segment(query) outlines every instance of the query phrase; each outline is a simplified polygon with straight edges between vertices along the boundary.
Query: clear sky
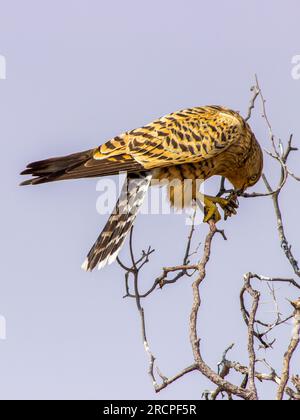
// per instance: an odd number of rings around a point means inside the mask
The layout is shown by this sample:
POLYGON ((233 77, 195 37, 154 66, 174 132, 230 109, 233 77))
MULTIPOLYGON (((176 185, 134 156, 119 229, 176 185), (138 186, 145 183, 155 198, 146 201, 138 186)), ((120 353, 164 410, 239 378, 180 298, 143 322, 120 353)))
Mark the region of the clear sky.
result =
MULTIPOLYGON (((96 212, 96 180, 83 180, 26 188, 18 187, 19 173, 29 161, 66 154, 93 147, 126 130, 138 127, 162 115, 185 107, 214 104, 227 106, 246 114, 255 71, 259 76, 275 131, 284 141, 292 131, 298 144, 300 136, 299 107, 300 81, 292 78, 292 57, 300 55, 299 19, 300 5, 298 0, 274 0, 243 2, 239 0, 209 2, 201 0, 127 1, 78 0, 10 1, 0 0, 0 54, 6 58, 6 80, 0 80, 1 200, 1 219, 0 312, 7 320, 7 340, 0 342, 0 398, 108 399, 199 398, 203 390, 213 387, 201 376, 193 373, 156 396, 147 375, 148 363, 140 337, 139 321, 134 302, 122 299, 124 292, 123 274, 117 264, 88 275, 79 268, 106 220, 96 212)), ((271 199, 242 200, 238 216, 219 226, 226 230, 229 242, 216 239, 206 281, 202 288, 203 305, 199 319, 204 357, 214 368, 228 344, 236 342, 232 357, 246 363, 245 330, 240 314, 238 297, 244 272, 251 271, 266 275, 291 276, 290 267, 282 255, 277 239, 271 199)), ((149 339, 163 374, 170 376, 193 361, 188 336, 188 317, 192 299, 191 280, 185 280, 154 294, 145 302, 149 339)), ((141 215, 136 222, 135 245, 138 252, 150 244, 157 250, 146 269, 143 280, 146 288, 160 272, 162 266, 181 263, 187 229, 184 216, 141 215)), ((283 196, 283 209, 288 234, 295 251, 299 250, 299 185, 291 181, 283 196)), ((269 148, 268 134, 257 109, 250 124, 263 147, 269 148)), ((272 363, 278 368, 290 333, 289 325, 280 335, 272 363)), ((208 226, 202 225, 197 231, 197 241, 203 241, 208 226)), ((267 160, 266 169, 273 181, 278 178, 274 168, 267 160)), ((299 154, 290 159, 293 170, 299 169, 299 154)), ((122 260, 129 260, 126 245, 121 254, 122 260)), ((269 398, 274 390, 271 385, 263 393, 269 398)), ((284 297, 295 297, 289 289, 284 297)), ((218 184, 213 182, 210 187, 216 190, 218 184)))

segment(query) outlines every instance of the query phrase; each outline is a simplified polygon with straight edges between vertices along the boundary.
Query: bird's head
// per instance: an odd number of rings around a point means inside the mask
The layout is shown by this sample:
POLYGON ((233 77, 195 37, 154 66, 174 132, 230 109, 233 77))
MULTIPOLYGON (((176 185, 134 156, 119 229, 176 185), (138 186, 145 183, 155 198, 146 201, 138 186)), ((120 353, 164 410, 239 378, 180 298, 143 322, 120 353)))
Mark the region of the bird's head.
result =
POLYGON ((261 148, 254 136, 253 146, 250 154, 246 162, 246 174, 247 179, 243 189, 243 192, 248 188, 252 187, 257 184, 257 183, 260 179, 262 175, 263 169, 263 153, 261 148))
POLYGON ((261 147, 253 135, 253 142, 251 150, 244 163, 244 167, 241 171, 237 171, 232 177, 231 173, 231 180, 229 176, 228 179, 233 185, 236 191, 239 195, 243 194, 247 189, 255 185, 260 180, 263 170, 263 153, 261 147))

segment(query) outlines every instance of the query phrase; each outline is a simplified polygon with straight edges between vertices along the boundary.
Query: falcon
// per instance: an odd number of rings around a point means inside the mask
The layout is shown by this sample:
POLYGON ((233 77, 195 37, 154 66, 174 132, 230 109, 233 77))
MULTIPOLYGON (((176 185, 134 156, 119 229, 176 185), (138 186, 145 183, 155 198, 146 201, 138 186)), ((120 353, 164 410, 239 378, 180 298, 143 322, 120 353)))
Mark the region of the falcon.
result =
POLYGON ((169 188, 169 197, 171 205, 175 205, 177 195, 181 195, 185 188, 185 181, 190 180, 192 185, 190 199, 181 206, 186 206, 199 201, 199 180, 205 180, 216 175, 224 177, 234 186, 234 193, 225 198, 204 195, 205 222, 218 222, 221 218, 217 205, 223 209, 226 218, 236 213, 238 195, 257 183, 261 176, 263 167, 263 156, 261 148, 248 123, 241 117, 239 113, 221 106, 206 106, 186 109, 166 115, 140 128, 128 131, 109 140, 104 144, 96 148, 62 157, 57 157, 30 163, 20 175, 33 175, 20 185, 34 185, 62 180, 106 176, 127 172, 127 177, 114 211, 110 216, 102 232, 90 251, 82 267, 87 271, 92 271, 96 266, 100 268, 114 261, 120 250, 142 204, 147 191, 153 181, 166 181, 171 185, 174 180, 178 181, 173 188, 169 188))

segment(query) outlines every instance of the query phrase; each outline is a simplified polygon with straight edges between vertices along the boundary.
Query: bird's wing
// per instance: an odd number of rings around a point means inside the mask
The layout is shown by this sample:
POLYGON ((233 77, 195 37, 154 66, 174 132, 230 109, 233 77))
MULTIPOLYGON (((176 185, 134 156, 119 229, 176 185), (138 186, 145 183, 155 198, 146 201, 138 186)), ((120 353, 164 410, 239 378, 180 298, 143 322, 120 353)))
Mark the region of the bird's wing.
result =
MULTIPOLYGON (((93 151, 93 160, 98 161, 106 160, 117 165, 120 157, 130 165, 139 164, 141 168, 150 169, 175 165, 185 163, 194 163, 214 157, 223 152, 231 145, 239 140, 245 131, 246 124, 239 114, 226 108, 214 106, 185 109, 162 117, 143 127, 125 133, 110 140, 93 151)), ((91 166, 95 163, 91 162, 91 166)))
POLYGON ((197 162, 213 157, 224 151, 232 144, 240 139, 246 125, 242 118, 237 113, 221 107, 212 106, 210 107, 192 108, 167 115, 141 128, 130 131, 101 146, 94 155, 94 159, 102 159, 124 153, 142 165, 145 169, 197 162))

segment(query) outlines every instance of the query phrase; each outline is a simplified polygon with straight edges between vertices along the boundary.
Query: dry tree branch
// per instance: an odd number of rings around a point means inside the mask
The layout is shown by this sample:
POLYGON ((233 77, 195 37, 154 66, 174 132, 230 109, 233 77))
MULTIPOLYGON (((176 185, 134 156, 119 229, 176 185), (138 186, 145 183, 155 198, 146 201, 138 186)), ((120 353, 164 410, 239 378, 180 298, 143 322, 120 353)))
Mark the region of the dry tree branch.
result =
MULTIPOLYGON (((277 229, 279 234, 280 244, 296 275, 300 278, 300 270, 298 262, 295 258, 292 252, 292 248, 289 243, 286 235, 284 226, 282 213, 280 207, 279 201, 279 197, 280 191, 275 193, 272 197, 275 212, 277 221, 277 229)), ((265 179, 265 184, 270 192, 270 186, 265 179)), ((297 287, 300 287, 300 286, 297 282, 297 287)))
MULTIPOLYGON (((229 375, 231 368, 227 365, 226 360, 227 355, 232 348, 234 347, 234 343, 233 343, 224 351, 221 362, 218 363, 218 373, 222 379, 226 378, 229 375)), ((209 393, 208 397, 210 396, 211 401, 212 400, 216 400, 219 395, 219 394, 223 394, 223 389, 221 386, 217 386, 219 387, 214 391, 209 393)))
MULTIPOLYGON (((227 377, 232 370, 246 377, 246 385, 248 381, 248 376, 249 368, 243 365, 238 362, 233 362, 229 360, 225 357, 222 361, 223 368, 221 373, 226 372, 227 377)), ((281 383, 281 379, 276 372, 264 359, 260 361, 265 364, 270 371, 270 373, 264 373, 255 371, 255 377, 260 383, 267 382, 272 382, 276 385, 279 385, 281 383)), ((285 393, 292 399, 296 400, 300 400, 300 387, 298 390, 299 384, 299 376, 295 375, 292 379, 293 384, 297 390, 297 392, 286 386, 285 393)), ((216 399, 219 394, 224 391, 220 388, 217 388, 214 392, 210 393, 211 399, 216 399)))
POLYGON ((258 88, 260 99, 261 97, 262 109, 262 115, 266 122, 269 132, 269 134, 273 149, 277 157, 280 158, 280 154, 278 152, 277 147, 275 141, 275 136, 273 132, 273 129, 266 111, 266 101, 264 97, 261 89, 259 83, 258 77, 259 76, 255 75, 256 84, 257 90, 258 88))
MULTIPOLYGON (((248 274, 244 276, 244 281, 245 283, 240 293, 240 307, 243 319, 248 329, 248 334, 249 336, 249 331, 251 327, 251 334, 259 340, 263 348, 267 349, 272 347, 275 341, 269 343, 263 339, 266 334, 266 332, 260 333, 256 332, 253 327, 255 326, 253 324, 252 328, 250 323, 254 322, 252 318, 251 320, 251 315, 247 309, 246 308, 244 297, 245 297, 245 293, 248 292, 246 285, 246 280, 250 280, 252 274, 248 273, 248 274)), ((261 324, 260 320, 258 322, 261 324)))
MULTIPOLYGON (((185 276, 191 277, 193 273, 197 268, 197 265, 190 264, 190 259, 193 255, 197 253, 200 244, 196 247, 196 251, 192 252, 191 249, 193 236, 195 232, 195 227, 196 207, 191 219, 191 227, 190 231, 188 235, 187 242, 182 264, 177 266, 169 267, 164 267, 162 270, 162 274, 155 279, 152 285, 145 293, 139 294, 139 298, 146 298, 156 290, 159 288, 163 288, 166 285, 176 283, 180 279, 185 276), (168 278, 169 273, 173 272, 177 272, 177 274, 171 279, 168 278), (192 274, 188 273, 192 270, 192 274)), ((135 265, 142 264, 138 267, 140 272, 143 266, 149 262, 149 257, 154 251, 150 246, 147 251, 142 250, 142 255, 135 265)), ((121 267, 126 273, 134 271, 134 268, 130 268, 125 265, 118 257, 117 261, 121 267)), ((136 299, 136 295, 129 292, 128 282, 126 280, 126 293, 124 298, 129 297, 136 299)), ((132 240, 129 245, 131 249, 130 251, 131 257, 133 259, 132 240)))
MULTIPOLYGON (((282 248, 294 271, 297 276, 300 277, 300 270, 299 265, 292 252, 292 248, 289 243, 286 235, 284 226, 282 213, 280 208, 279 199, 281 189, 272 195, 272 199, 275 213, 277 222, 277 228, 279 235, 280 243, 282 248)), ((292 141, 293 137, 291 134, 288 144, 287 148, 283 156, 283 161, 285 165, 291 152, 297 150, 292 145, 292 141)), ((268 191, 271 192, 272 190, 269 183, 264 176, 264 182, 266 186, 268 191)), ((284 169, 282 169, 281 176, 281 183, 284 180, 286 173, 284 169)), ((288 169, 286 169, 286 170, 288 174, 288 169)))
POLYGON ((193 294, 193 302, 190 317, 190 340, 193 352, 194 358, 200 372, 228 394, 233 394, 246 400, 251 400, 256 399, 256 395, 252 391, 246 390, 227 381, 209 367, 205 362, 202 357, 200 349, 200 339, 198 338, 197 325, 198 312, 199 312, 201 301, 199 288, 206 276, 206 267, 210 259, 211 251, 212 241, 216 233, 220 233, 212 221, 210 224, 210 230, 206 237, 203 256, 198 267, 198 274, 192 286, 193 294))
MULTIPOLYGON (((141 268, 144 264, 144 260, 140 259, 138 264, 134 256, 133 247, 133 230, 131 230, 130 239, 130 244, 129 242, 132 267, 127 267, 119 260, 121 267, 126 269, 125 280, 127 296, 134 296, 136 300, 136 304, 141 318, 142 334, 145 349, 150 359, 148 372, 151 378, 155 391, 159 392, 188 373, 198 370, 229 395, 235 395, 246 400, 251 400, 256 399, 252 391, 243 388, 235 385, 227 381, 212 369, 204 362, 200 350, 200 341, 197 337, 197 317, 201 304, 199 288, 206 275, 206 266, 209 262, 211 251, 211 247, 214 236, 218 233, 226 240, 224 232, 217 229, 214 223, 211 223, 209 232, 206 237, 203 256, 200 262, 192 267, 196 269, 198 273, 196 279, 193 284, 193 291, 194 301, 190 317, 190 339, 194 355, 194 363, 170 378, 163 375, 157 367, 156 371, 158 375, 162 380, 162 384, 158 384, 154 374, 156 358, 151 351, 146 332, 146 327, 144 310, 141 304, 141 296, 139 293, 138 281, 141 268), (128 277, 133 275, 134 287, 134 294, 129 292, 129 282, 128 277)), ((188 250, 191 245, 192 234, 190 233, 188 240, 188 250)), ((143 252, 143 256, 147 259, 147 253, 143 252)), ((191 232, 194 232, 194 227, 192 226, 191 232)), ((185 256, 189 256, 189 251, 185 256)))
POLYGON ((257 389, 255 383, 255 372, 256 356, 254 346, 254 335, 255 333, 254 328, 260 297, 260 293, 252 288, 250 281, 251 277, 251 273, 244 276, 244 288, 249 294, 252 297, 253 301, 248 323, 248 343, 249 365, 249 370, 248 372, 250 385, 249 387, 251 391, 255 397, 255 399, 258 399, 257 389))
MULTIPOLYGON (((287 279, 271 278, 251 273, 247 273, 244 277, 245 282, 249 283, 251 279, 258 279, 262 281, 267 281, 269 288, 271 296, 276 308, 276 319, 272 324, 264 322, 256 318, 254 323, 258 325, 266 328, 266 330, 260 333, 253 330, 253 336, 257 338, 260 342, 263 348, 268 349, 272 347, 276 340, 274 339, 270 344, 263 339, 273 330, 279 326, 286 323, 291 319, 292 319, 293 315, 289 315, 282 320, 274 288, 269 285, 269 284, 273 282, 280 282, 293 284, 293 280, 287 279)), ((249 330, 250 315, 246 308, 244 297, 246 290, 245 284, 240 293, 240 306, 243 318, 249 330)))
POLYGON ((192 219, 193 223, 188 238, 187 245, 184 257, 184 265, 164 269, 164 277, 155 280, 153 286, 145 293, 142 296, 139 291, 139 279, 140 273, 145 264, 147 264, 150 256, 154 251, 149 246, 148 251, 143 251, 141 257, 136 260, 134 255, 133 242, 133 228, 131 229, 130 234, 129 245, 131 262, 131 266, 127 267, 119 258, 117 260, 122 269, 125 271, 125 281, 126 295, 123 297, 131 297, 135 299, 141 322, 141 332, 145 350, 149 358, 149 366, 148 373, 151 379, 155 392, 159 392, 188 373, 197 370, 197 366, 194 364, 184 369, 174 376, 169 378, 162 374, 159 368, 156 365, 156 372, 163 382, 159 385, 155 376, 155 365, 156 359, 151 350, 147 336, 145 315, 144 309, 141 304, 141 298, 144 298, 148 296, 156 289, 159 284, 162 288, 162 279, 165 285, 167 283, 173 283, 187 273, 190 254, 191 244, 192 239, 195 228, 194 224, 195 214, 192 219), (179 274, 173 280, 166 280, 168 273, 177 270, 181 270, 179 274), (133 276, 133 283, 134 293, 130 293, 129 278, 133 276))
MULTIPOLYGON (((262 104, 262 116, 266 121, 273 150, 273 153, 267 153, 273 158, 281 164, 281 174, 279 186, 275 191, 272 189, 265 174, 263 174, 263 180, 270 196, 271 194, 277 222, 277 228, 279 235, 281 246, 296 275, 300 278, 300 271, 298 263, 293 254, 285 233, 282 214, 279 202, 279 196, 289 176, 296 178, 287 167, 287 162, 291 152, 299 150, 292 145, 293 135, 290 136, 286 149, 285 150, 281 140, 276 146, 276 140, 266 109, 266 101, 260 88, 257 76, 256 77, 256 85, 258 89, 262 104)), ((288 350, 284 356, 283 371, 279 384, 277 395, 277 400, 282 400, 285 392, 293 399, 297 399, 294 392, 289 388, 287 388, 287 384, 290 378, 290 362, 293 355, 299 344, 300 338, 300 299, 292 303, 295 308, 294 320, 295 326, 290 344, 288 350)), ((262 281, 275 282, 286 282, 300 289, 300 285, 293 279, 273 279, 251 274, 247 277, 250 284, 250 278, 256 278, 262 281)), ((278 315, 277 320, 264 334, 268 332, 272 329, 290 319, 291 317, 287 318, 282 322, 277 308, 278 315)), ((275 302, 276 303, 274 288, 271 293, 275 302)), ((252 196, 262 196, 254 193, 252 196)), ((258 336, 261 340, 262 333, 258 336)), ((245 308, 241 308, 244 310, 244 318, 245 316, 245 308)), ((256 334, 253 330, 253 338, 256 334)), ((264 324, 260 322, 261 326, 264 324)))
POLYGON ((280 208, 279 199, 280 194, 289 176, 289 175, 299 180, 287 167, 287 162, 291 153, 299 150, 293 146, 293 135, 290 135, 285 151, 281 140, 277 147, 276 140, 270 120, 267 113, 266 102, 259 84, 258 78, 256 75, 256 91, 261 98, 262 106, 262 117, 266 121, 273 150, 271 157, 278 161, 281 167, 281 174, 279 184, 276 190, 273 190, 264 173, 263 176, 263 180, 267 189, 267 193, 260 193, 244 194, 244 198, 250 198, 271 196, 273 201, 274 210, 276 215, 277 225, 281 246, 295 273, 300 278, 300 270, 299 265, 293 254, 285 232, 282 213, 280 208))
POLYGON ((276 400, 282 400, 288 382, 290 378, 290 365, 293 355, 299 344, 300 340, 300 297, 297 301, 291 302, 292 306, 295 308, 294 317, 294 327, 290 343, 287 351, 284 356, 283 365, 283 369, 280 383, 278 388, 276 400))
MULTIPOLYGON (((197 255, 198 250, 191 252, 192 241, 195 231, 195 210, 182 263, 175 266, 163 268, 161 274, 154 280, 152 285, 146 292, 140 293, 139 286, 139 280, 142 269, 148 262, 154 250, 149 247, 147 251, 143 251, 140 258, 135 258, 133 248, 133 230, 131 230, 129 243, 131 262, 129 267, 118 259, 119 264, 125 272, 125 281, 126 297, 135 299, 141 322, 141 330, 145 349, 149 357, 149 372, 155 392, 159 392, 186 375, 194 371, 202 374, 217 386, 216 391, 204 393, 206 398, 214 400, 225 393, 232 400, 234 396, 246 400, 259 400, 256 381, 270 381, 277 385, 277 399, 282 400, 286 394, 292 400, 300 400, 300 380, 298 375, 290 375, 290 362, 299 344, 300 338, 300 300, 291 303, 295 309, 294 314, 283 317, 280 312, 275 290, 273 284, 277 283, 286 284, 300 290, 300 284, 292 278, 268 277, 256 274, 248 273, 244 275, 244 284, 240 293, 241 312, 248 329, 248 347, 249 366, 244 366, 240 363, 227 360, 227 354, 233 348, 232 344, 224 353, 217 372, 208 365, 203 359, 200 348, 201 340, 198 328, 198 317, 201 306, 200 287, 206 277, 207 266, 210 260, 213 241, 217 233, 221 234, 223 239, 227 239, 224 232, 219 230, 212 221, 209 225, 209 231, 205 238, 203 255, 199 261, 192 264, 191 257, 197 255), (175 283, 182 278, 195 276, 192 286, 193 302, 190 314, 189 335, 194 359, 193 363, 173 376, 169 378, 162 374, 156 363, 156 359, 151 351, 147 336, 144 310, 141 304, 141 300, 147 297, 160 288, 175 283), (284 356, 282 374, 280 378, 265 359, 261 361, 257 359, 255 345, 256 339, 264 349, 271 349, 276 340, 268 343, 267 335, 278 327, 285 324, 292 318, 294 319, 294 330, 288 349, 284 356), (261 293, 253 288, 251 283, 255 278, 262 283, 267 282, 272 300, 275 306, 276 320, 271 323, 258 319, 258 313, 261 303, 261 293), (239 373, 243 378, 241 385, 236 385, 226 379, 232 371, 239 373), (263 363, 270 369, 270 373, 262 373, 257 371, 256 366, 259 361, 263 363), (252 302, 249 311, 246 307, 245 299, 246 295, 250 296, 252 302), (290 379, 296 391, 287 385, 290 379), (131 278, 133 282, 133 293, 130 286, 131 278), (161 382, 157 382, 156 375, 160 378, 161 382)), ((297 150, 292 144, 293 137, 291 135, 285 149, 283 143, 275 137, 271 123, 267 114, 266 103, 256 75, 256 84, 251 88, 252 96, 249 105, 246 121, 250 119, 258 97, 262 104, 262 116, 266 122, 272 147, 272 152, 265 152, 280 164, 280 180, 276 189, 272 188, 265 174, 262 177, 268 192, 262 193, 243 194, 244 198, 268 197, 272 198, 277 219, 277 227, 282 248, 296 275, 300 277, 299 266, 291 250, 285 231, 279 200, 280 195, 289 177, 299 180, 290 170, 287 163, 291 153, 297 150)), ((232 191, 225 188, 225 179, 221 179, 219 196, 232 191)))
POLYGON ((297 181, 300 182, 300 177, 296 176, 291 170, 288 170, 289 175, 297 181))
POLYGON ((185 375, 191 372, 198 370, 198 366, 195 364, 194 364, 190 366, 182 370, 182 371, 170 378, 163 377, 160 375, 161 376, 163 380, 162 384, 155 387, 155 391, 158 392, 162 391, 165 388, 174 382, 181 378, 185 375))
POLYGON ((277 278, 273 278, 255 274, 253 274, 253 278, 256 278, 263 282, 274 283, 287 283, 299 289, 300 289, 300 285, 293 279, 277 278))
POLYGON ((251 92, 253 92, 253 95, 250 101, 247 117, 246 115, 245 120, 247 123, 250 119, 252 115, 252 110, 254 110, 257 97, 259 96, 261 91, 259 86, 257 76, 256 79, 256 84, 250 88, 251 92))

